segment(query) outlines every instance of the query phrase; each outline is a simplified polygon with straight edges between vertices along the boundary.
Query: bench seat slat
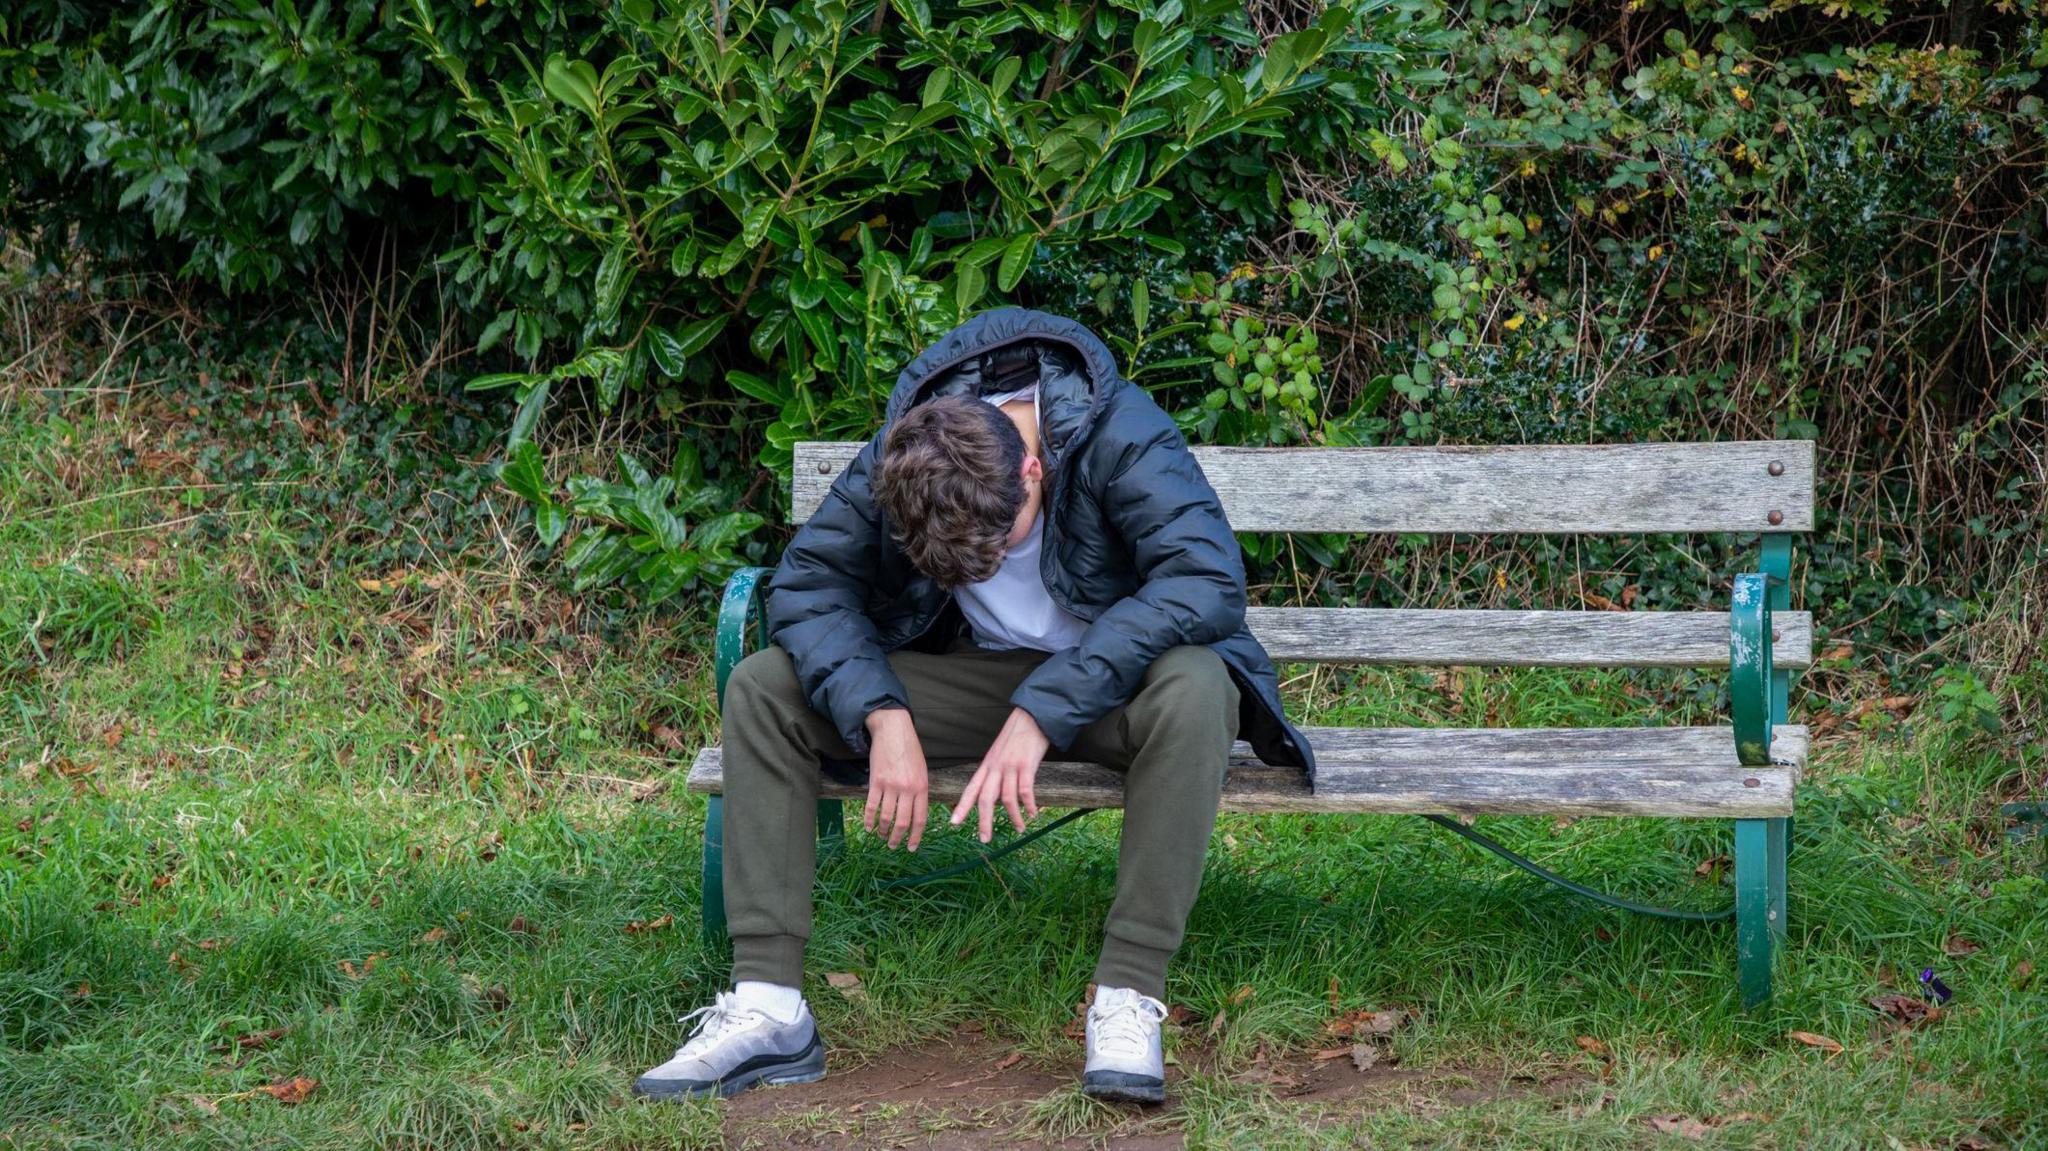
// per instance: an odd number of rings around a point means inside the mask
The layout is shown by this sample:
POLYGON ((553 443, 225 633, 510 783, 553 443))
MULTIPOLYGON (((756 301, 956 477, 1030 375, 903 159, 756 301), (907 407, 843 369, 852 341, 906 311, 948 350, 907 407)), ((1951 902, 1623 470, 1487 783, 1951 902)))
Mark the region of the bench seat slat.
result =
MULTIPOLYGON (((1383 813, 1609 815, 1762 818, 1791 814, 1794 788, 1808 747, 1805 727, 1777 727, 1771 767, 1743 767, 1736 762, 1732 732, 1727 728, 1532 729, 1309 729, 1320 763, 1313 790, 1300 771, 1267 767, 1239 754, 1224 789, 1223 809, 1244 812, 1368 812, 1383 813)), ((1036 790, 1041 807, 1121 807, 1121 775, 1108 768, 1086 763, 1048 762, 1040 770, 1036 790)), ((715 746, 701 751, 688 777, 691 791, 722 792, 722 751, 715 746)), ((932 769, 933 802, 956 801, 972 774, 971 766, 932 769)), ((860 799, 864 790, 827 781, 824 795, 860 799)))
MULTIPOLYGON (((1725 612, 1681 612, 1543 611, 1252 607, 1246 622, 1275 661, 1441 666, 1616 667, 1726 667, 1729 663, 1729 615, 1725 612)), ((1812 624, 1809 612, 1774 612, 1773 662, 1778 668, 1803 669, 1811 662, 1812 624)))
MULTIPOLYGON (((1202 446, 1193 450, 1234 528, 1245 532, 1554 534, 1583 533, 1808 532, 1814 528, 1814 444, 1790 440, 1606 445, 1518 445, 1483 447, 1261 448, 1202 446)), ((792 522, 803 523, 817 509, 832 483, 863 445, 852 442, 800 442, 794 450, 792 522)))

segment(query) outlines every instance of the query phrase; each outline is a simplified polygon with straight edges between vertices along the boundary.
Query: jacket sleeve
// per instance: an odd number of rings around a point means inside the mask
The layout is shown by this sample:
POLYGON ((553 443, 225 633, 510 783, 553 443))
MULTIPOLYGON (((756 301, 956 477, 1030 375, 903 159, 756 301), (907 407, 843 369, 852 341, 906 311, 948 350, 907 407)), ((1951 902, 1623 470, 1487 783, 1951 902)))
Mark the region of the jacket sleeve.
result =
POLYGON ((1010 703, 1029 712, 1054 747, 1070 747, 1080 729, 1131 700, 1149 666, 1174 646, 1214 644, 1238 632, 1245 618, 1246 592, 1241 552, 1214 492, 1172 421, 1162 413, 1148 423, 1151 433, 1126 446, 1098 498, 1112 526, 1132 551, 1140 586, 1091 623, 1075 647, 1053 654, 1013 692, 1010 703))
POLYGON ((864 755, 868 751, 866 716, 883 707, 908 707, 908 693, 890 666, 865 606, 867 588, 874 586, 884 536, 867 479, 878 447, 871 442, 833 485, 817 512, 799 529, 771 579, 767 603, 769 637, 790 656, 812 709, 829 718, 852 751, 864 755))

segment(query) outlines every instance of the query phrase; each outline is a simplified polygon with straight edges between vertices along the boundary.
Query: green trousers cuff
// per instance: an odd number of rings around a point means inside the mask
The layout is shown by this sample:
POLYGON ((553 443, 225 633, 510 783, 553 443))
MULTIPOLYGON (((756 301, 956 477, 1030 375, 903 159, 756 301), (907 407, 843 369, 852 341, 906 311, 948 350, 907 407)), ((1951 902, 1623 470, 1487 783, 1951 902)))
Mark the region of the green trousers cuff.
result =
POLYGON ((1153 948, 1109 936, 1104 939, 1103 948, 1095 970, 1094 981, 1098 987, 1119 987, 1132 989, 1164 1002, 1166 970, 1174 951, 1153 948))
POLYGON ((735 983, 750 980, 800 988, 802 984, 806 939, 791 935, 733 936, 733 963, 732 978, 735 983))

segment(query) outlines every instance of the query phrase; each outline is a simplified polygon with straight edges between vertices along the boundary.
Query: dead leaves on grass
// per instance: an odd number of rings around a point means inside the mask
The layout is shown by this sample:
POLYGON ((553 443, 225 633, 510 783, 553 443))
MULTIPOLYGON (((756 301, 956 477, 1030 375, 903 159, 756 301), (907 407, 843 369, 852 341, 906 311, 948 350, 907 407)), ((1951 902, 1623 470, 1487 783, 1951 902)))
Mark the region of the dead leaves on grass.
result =
POLYGON ((650 920, 634 920, 627 923, 623 928, 624 933, 631 935, 643 934, 660 931, 669 927, 673 924, 675 917, 671 914, 665 914, 650 920))
POLYGON ((864 1000, 868 994, 859 976, 851 972, 833 972, 826 975, 827 983, 848 1000, 864 1000))
POLYGON ((1844 1049, 1843 1045, 1834 1039, 1812 1032, 1794 1030, 1787 1033, 1788 1038, 1798 1043, 1821 1050, 1829 1057, 1840 1054, 1844 1049))
POLYGON ((337 962, 338 969, 351 980, 361 980, 369 976, 377 962, 388 957, 389 952, 375 952, 367 956, 359 965, 353 961, 344 959, 337 962))
POLYGON ((1407 1017, 1407 1013, 1399 1009, 1380 1010, 1376 1011, 1367 1009, 1347 1013, 1325 1024, 1325 1032, 1335 1038, 1370 1038, 1391 1035, 1407 1017))
POLYGON ((1940 1008, 1920 998, 1896 993, 1887 993, 1871 997, 1867 1002, 1885 1018, 1888 1030, 1903 1030, 1938 1021, 1942 1016, 1940 1008))
POLYGON ((1732 1123, 1760 1121, 1763 1117, 1747 1112, 1743 1112, 1723 1117, 1711 1117, 1704 1120, 1679 1113, 1666 1113, 1649 1116, 1643 1121, 1651 1130, 1687 1139, 1702 1139, 1713 1133, 1716 1129, 1732 1123))
POLYGON ((210 1049, 213 1053, 224 1054, 236 1051, 246 1051, 259 1050, 288 1034, 291 1029, 287 1025, 267 1030, 248 1033, 238 1036, 229 1043, 216 1045, 210 1049))
POLYGON ((305 1077, 294 1077, 289 1079, 284 1079, 256 1088, 255 1092, 268 1095, 285 1105, 294 1105, 304 1102, 320 1085, 317 1080, 305 1077))

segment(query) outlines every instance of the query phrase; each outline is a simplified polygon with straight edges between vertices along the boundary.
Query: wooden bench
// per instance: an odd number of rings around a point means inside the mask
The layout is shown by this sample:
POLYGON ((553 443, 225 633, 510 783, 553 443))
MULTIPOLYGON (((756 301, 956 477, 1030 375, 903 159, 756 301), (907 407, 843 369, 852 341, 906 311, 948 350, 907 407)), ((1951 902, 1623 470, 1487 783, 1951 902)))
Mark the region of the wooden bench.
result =
MULTIPOLYGON (((1462 448, 1196 448, 1196 454, 1236 531, 1324 533, 1737 533, 1761 540, 1756 571, 1733 576, 1727 611, 1663 612, 1250 608, 1249 625, 1277 663, 1500 666, 1730 668, 1732 724, 1718 727, 1555 729, 1306 729, 1320 763, 1313 788, 1300 771, 1261 766, 1241 744, 1222 799, 1229 811, 1688 817, 1733 820, 1737 967, 1745 1005, 1769 998, 1774 953, 1786 932, 1786 862, 1795 788, 1809 749, 1807 730, 1785 723, 1790 675, 1811 662, 1811 617, 1788 609, 1792 540, 1813 527, 1814 449, 1809 441, 1462 448)), ((755 567, 736 574, 726 586, 717 641, 717 685, 761 637, 759 598, 769 571, 755 567)), ((710 794, 704 853, 704 925, 708 936, 723 936, 721 756, 713 746, 696 757, 688 787, 710 794)), ((1036 785, 1041 807, 1120 807, 1120 776, 1095 764, 1047 762, 1036 785)), ((807 520, 861 444, 804 442, 795 449, 793 521, 807 520)), ((822 837, 841 834, 840 801, 865 792, 828 782, 818 821, 822 837)), ((955 802, 973 769, 933 770, 932 801, 955 802)))

